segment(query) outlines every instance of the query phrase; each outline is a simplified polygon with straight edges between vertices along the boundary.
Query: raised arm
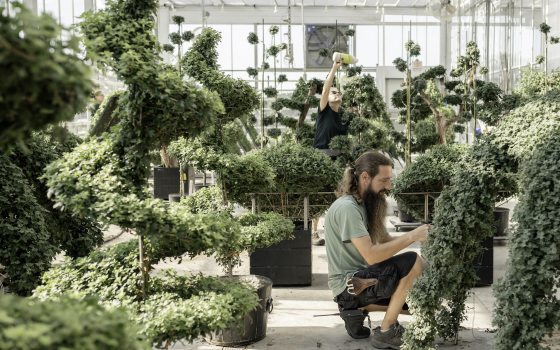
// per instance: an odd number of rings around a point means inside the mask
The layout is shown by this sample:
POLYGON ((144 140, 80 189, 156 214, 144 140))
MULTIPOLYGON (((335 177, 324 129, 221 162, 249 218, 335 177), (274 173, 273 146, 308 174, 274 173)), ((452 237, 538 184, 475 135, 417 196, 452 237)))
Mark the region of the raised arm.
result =
POLYGON ((326 80, 324 84, 320 101, 320 111, 321 111, 327 106, 330 89, 332 86, 337 70, 341 67, 342 63, 341 61, 337 62, 333 62, 333 65, 326 80))
POLYGON ((357 238, 352 238, 352 242, 361 255, 369 265, 379 263, 388 259, 403 249, 415 242, 422 242, 426 240, 429 225, 423 225, 399 237, 394 237, 390 240, 384 243, 378 244, 373 244, 369 236, 365 236, 357 238))

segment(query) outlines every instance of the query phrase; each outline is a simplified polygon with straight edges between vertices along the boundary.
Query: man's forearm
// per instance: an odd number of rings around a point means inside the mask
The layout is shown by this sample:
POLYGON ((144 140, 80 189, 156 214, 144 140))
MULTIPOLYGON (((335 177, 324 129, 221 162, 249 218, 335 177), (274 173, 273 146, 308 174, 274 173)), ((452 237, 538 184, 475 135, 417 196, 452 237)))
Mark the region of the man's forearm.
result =
POLYGON ((337 69, 333 64, 333 66, 330 71, 324 84, 325 84, 323 89, 329 91, 332 86, 337 69))

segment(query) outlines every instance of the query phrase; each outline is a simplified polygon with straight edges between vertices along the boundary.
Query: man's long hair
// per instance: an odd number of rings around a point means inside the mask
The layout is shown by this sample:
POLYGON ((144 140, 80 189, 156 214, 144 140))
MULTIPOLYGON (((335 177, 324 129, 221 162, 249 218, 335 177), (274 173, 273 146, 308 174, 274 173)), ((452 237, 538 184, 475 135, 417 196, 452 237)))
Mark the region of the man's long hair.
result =
POLYGON ((346 168, 337 192, 338 197, 345 195, 352 195, 359 203, 363 203, 365 207, 369 225, 368 230, 374 244, 386 242, 388 235, 384 223, 387 210, 387 204, 385 198, 380 194, 373 193, 373 191, 365 191, 364 196, 366 198, 361 198, 358 192, 359 176, 364 172, 368 173, 371 178, 375 177, 379 172, 379 166, 392 166, 392 161, 381 153, 373 151, 370 151, 363 154, 355 161, 354 165, 346 168))

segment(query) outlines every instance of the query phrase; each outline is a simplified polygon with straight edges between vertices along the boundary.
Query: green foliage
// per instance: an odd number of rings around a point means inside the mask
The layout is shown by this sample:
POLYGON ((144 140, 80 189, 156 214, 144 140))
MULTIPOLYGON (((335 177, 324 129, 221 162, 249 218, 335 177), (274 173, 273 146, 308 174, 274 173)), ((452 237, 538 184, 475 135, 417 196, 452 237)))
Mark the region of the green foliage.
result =
POLYGON ((168 44, 163 44, 162 47, 163 50, 169 53, 173 53, 175 49, 174 45, 168 44))
POLYGON ((509 248, 509 261, 505 277, 494 287, 496 302, 494 322, 498 327, 495 342, 496 349, 546 349, 540 343, 545 335, 553 332, 560 322, 560 302, 556 293, 560 285, 557 277, 560 273, 560 236, 557 231, 560 226, 560 184, 558 180, 560 152, 560 137, 559 130, 557 127, 534 151, 531 158, 523 165, 521 173, 521 187, 523 191, 515 214, 518 225, 510 237, 509 248))
POLYGON ((544 22, 539 25, 539 29, 543 34, 547 34, 549 33, 551 28, 547 23, 544 22))
POLYGON ((355 34, 355 30, 353 29, 349 29, 345 31, 345 36, 350 37, 354 36, 355 34))
POLYGON ((385 103, 381 94, 377 88, 374 79, 371 75, 367 74, 354 77, 347 82, 344 86, 344 92, 343 107, 350 110, 354 110, 361 117, 369 119, 378 119, 387 123, 387 125, 391 125, 389 117, 385 103))
POLYGON ((257 214, 245 214, 237 219, 241 227, 241 234, 236 236, 237 240, 232 240, 229 245, 217 251, 214 255, 218 264, 226 269, 230 269, 237 265, 241 264, 240 252, 246 251, 250 254, 257 249, 267 247, 288 239, 293 239, 293 235, 294 225, 290 219, 288 219, 277 213, 261 213, 257 214))
POLYGON ((199 190, 192 194, 181 199, 180 204, 182 208, 193 214, 227 213, 231 213, 233 210, 233 205, 225 204, 223 198, 220 188, 216 186, 210 186, 199 190))
POLYGON ((269 27, 269 32, 271 35, 275 35, 276 34, 279 32, 279 27, 275 25, 273 25, 269 27))
POLYGON ((207 88, 218 93, 225 108, 225 115, 222 122, 224 124, 237 118, 241 118, 245 117, 258 106, 259 100, 256 91, 248 84, 240 79, 234 79, 219 71, 217 47, 221 39, 221 34, 212 28, 205 28, 198 36, 187 53, 182 64, 188 75, 199 81, 207 88))
MULTIPOLYGON (((458 171, 457 166, 468 151, 468 146, 462 145, 436 145, 424 154, 418 156, 414 162, 408 167, 395 179, 391 193, 398 202, 399 207, 411 213, 415 217, 420 218, 424 218, 424 195, 407 195, 402 193, 429 192, 441 192, 445 187, 449 185, 453 176, 458 171)), ((433 216, 434 206, 433 198, 440 195, 435 193, 430 201, 429 214, 430 214, 429 221, 433 216)))
POLYGON ((258 298, 253 289, 240 283, 211 277, 195 276, 179 276, 174 272, 165 269, 160 275, 152 277, 151 294, 146 300, 140 301, 141 288, 140 287, 137 242, 131 241, 97 251, 89 256, 54 267, 43 276, 43 284, 35 292, 35 297, 42 299, 55 299, 64 294, 79 298, 95 294, 104 306, 111 308, 116 307, 125 307, 135 322, 142 326, 138 333, 144 335, 151 343, 160 344, 176 341, 183 339, 191 341, 201 335, 227 327, 240 321, 245 313, 257 306, 258 298))
POLYGON ((258 305, 258 298, 254 286, 232 279, 197 276, 177 276, 175 272, 166 271, 164 276, 155 278, 153 282, 155 289, 162 292, 152 294, 144 303, 138 305, 139 312, 136 318, 137 322, 143 326, 141 333, 158 346, 180 341, 186 341, 191 342, 197 338, 224 329, 234 327, 243 322, 244 316, 258 305))
POLYGON ((504 281, 496 288, 499 304, 497 308, 495 321, 500 327, 497 338, 497 344, 499 349, 540 349, 538 343, 546 331, 551 331, 558 320, 559 303, 554 298, 558 281, 552 277, 557 275, 558 268, 557 239, 551 236, 558 223, 554 216, 557 206, 556 186, 557 160, 559 149, 557 141, 560 130, 559 116, 560 96, 558 91, 552 91, 516 109, 500 122, 490 135, 480 141, 456 168, 450 183, 439 198, 433 222, 434 226, 422 253, 430 262, 430 268, 417 282, 411 291, 409 305, 416 318, 405 334, 405 349, 431 349, 436 332, 445 339, 455 337, 464 316, 464 304, 468 290, 474 283, 474 275, 469 265, 480 249, 480 242, 491 233, 491 211, 495 200, 500 197, 496 191, 506 188, 511 190, 512 182, 511 176, 521 164, 523 169, 521 186, 522 194, 518 212, 519 228, 512 236, 511 263, 504 281))
MULTIPOLYGON (((40 179, 46 166, 51 162, 61 157, 63 153, 71 151, 79 142, 78 138, 62 128, 52 128, 45 132, 35 133, 25 146, 26 150, 15 148, 10 159, 22 170, 26 180, 31 186, 35 193, 35 197, 45 210, 44 214, 46 227, 49 234, 49 243, 59 249, 63 249, 70 257, 77 257, 86 255, 103 242, 103 234, 100 227, 94 219, 75 216, 68 211, 63 211, 53 208, 53 203, 47 197, 47 187, 44 179, 40 179)), ((17 242, 13 242, 8 245, 15 246, 17 242)), ((20 249, 29 248, 27 244, 20 249)))
POLYGON ((230 228, 218 217, 197 216, 176 210, 156 199, 152 199, 145 189, 143 193, 136 189, 126 178, 123 168, 118 165, 117 158, 111 150, 111 142, 107 140, 93 140, 78 146, 72 153, 68 153, 61 159, 49 165, 46 171, 47 185, 58 206, 65 206, 80 216, 98 218, 105 223, 133 229, 140 235, 147 235, 158 241, 170 256, 178 256, 188 251, 193 256, 209 249, 217 248, 230 240, 235 231, 230 228), (165 239, 169 239, 173 242, 164 243, 165 239))
POLYGON ((560 128, 560 90, 553 90, 544 95, 537 96, 531 101, 512 111, 499 125, 493 132, 494 142, 497 146, 507 150, 508 154, 519 162, 530 158, 536 148, 544 144, 548 139, 547 135, 560 128))
POLYGON ((247 38, 248 42, 251 44, 257 44, 259 43, 259 39, 257 34, 253 32, 250 32, 247 38))
POLYGON ((280 50, 278 46, 271 46, 266 49, 267 56, 269 56, 276 57, 281 50, 280 50))
POLYGON ((277 79, 278 84, 279 83, 282 83, 288 81, 288 79, 286 75, 284 74, 280 74, 277 79))
POLYGON ((347 77, 352 77, 361 74, 363 66, 355 66, 351 67, 349 66, 347 67, 346 68, 346 73, 347 77))
POLYGON ((31 186, 21 169, 17 166, 5 155, 0 154, 0 204, 0 251, 0 264, 4 266, 8 276, 6 281, 12 292, 22 295, 28 295, 38 283, 40 275, 49 268, 51 261, 56 253, 56 249, 49 241, 49 233, 45 220, 46 210, 39 204, 31 186))
MULTIPOLYGON (((333 191, 336 186, 339 174, 339 171, 330 158, 323 153, 315 149, 295 144, 282 144, 282 145, 261 150, 257 152, 272 168, 275 176, 275 185, 274 192, 289 192, 306 194, 323 191, 333 191)), ((256 192, 265 192, 255 188, 256 192)))
POLYGON ((392 63, 394 64, 397 70, 404 73, 407 69, 408 66, 406 61, 404 59, 400 58, 396 58, 392 63))
POLYGON ((277 139, 282 133, 282 131, 278 128, 272 128, 267 130, 267 135, 272 138, 275 139, 277 139))
POLYGON ((119 310, 107 311, 92 298, 87 298, 80 300, 65 298, 55 302, 51 301, 39 302, 35 300, 18 298, 13 296, 5 295, 0 297, 0 350, 7 350, 95 350, 100 349, 115 350, 128 349, 132 350, 149 349, 149 344, 139 339, 137 326, 131 324, 126 313, 119 310))
POLYGON ((183 41, 188 42, 194 38, 194 33, 190 31, 184 31, 181 36, 183 41))
MULTIPOLYGON (((412 143, 412 150, 418 152, 422 153, 426 151, 430 148, 438 144, 439 144, 439 136, 436 129, 434 119, 433 117, 429 117, 429 118, 421 120, 413 124, 413 131, 414 139, 412 143)), ((448 132, 446 136, 454 136, 449 133, 448 132)), ((448 141, 450 137, 447 137, 448 141)), ((451 141, 453 138, 451 137, 451 141)))
POLYGON ((560 70, 556 70, 549 73, 545 81, 545 74, 543 71, 524 69, 521 73, 521 79, 514 92, 519 95, 524 102, 528 102, 534 98, 544 94, 547 92, 546 85, 547 80, 551 89, 557 89, 560 84, 560 70))
POLYGON ((496 170, 491 164, 492 159, 480 159, 476 157, 477 148, 489 148, 487 154, 499 153, 492 145, 482 144, 466 155, 464 159, 456 166, 449 185, 443 191, 439 198, 433 221, 433 226, 427 240, 422 249, 422 255, 430 262, 430 266, 415 283, 409 294, 409 306, 415 317, 404 336, 403 349, 423 350, 433 348, 436 333, 447 340, 457 336, 460 324, 465 318, 464 305, 470 289, 475 285, 476 277, 473 267, 473 260, 481 251, 481 242, 492 234, 493 211, 496 192, 496 170))
POLYGON ((247 71, 247 72, 250 77, 254 77, 258 76, 259 72, 258 69, 250 67, 248 67, 246 71, 247 71))
POLYGON ((190 140, 180 139, 170 145, 169 152, 181 161, 187 161, 198 169, 214 170, 219 174, 218 179, 220 186, 225 192, 225 198, 234 202, 246 204, 250 199, 249 193, 257 192, 257 190, 264 192, 268 192, 273 188, 274 176, 272 168, 257 153, 253 152, 248 153, 242 156, 221 152, 206 144, 200 139, 190 140))
POLYGON ((276 88, 272 87, 268 87, 264 89, 263 92, 268 98, 275 97, 278 95, 278 92, 276 88))
POLYGON ((411 57, 419 56, 420 54, 420 50, 421 50, 420 46, 413 41, 410 40, 405 43, 405 48, 411 57))
POLYGON ((104 132, 109 131, 111 127, 117 125, 120 120, 118 119, 119 115, 119 111, 115 111, 119 108, 119 101, 124 94, 125 94, 125 90, 117 90, 106 96, 94 115, 92 117, 90 121, 91 125, 89 133, 90 135, 99 136, 104 132))
POLYGON ((20 142, 29 137, 32 131, 41 129, 50 124, 71 120, 76 112, 86 107, 90 93, 93 88, 89 69, 77 54, 80 50, 78 39, 72 36, 67 40, 61 41, 61 29, 53 18, 46 14, 37 17, 20 4, 14 2, 14 13, 8 17, 5 11, 0 15, 0 74, 2 81, 0 88, 0 108, 3 112, 0 117, 0 150, 5 150, 14 144, 20 142))

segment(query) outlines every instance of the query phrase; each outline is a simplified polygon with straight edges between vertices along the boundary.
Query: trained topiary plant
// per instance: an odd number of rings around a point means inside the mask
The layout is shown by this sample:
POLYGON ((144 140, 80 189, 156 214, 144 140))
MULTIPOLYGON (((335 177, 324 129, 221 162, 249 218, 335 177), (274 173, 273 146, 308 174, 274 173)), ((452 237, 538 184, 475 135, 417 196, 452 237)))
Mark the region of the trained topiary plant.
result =
MULTIPOLYGON (((303 197, 311 195, 310 201, 314 204, 322 204, 332 201, 332 197, 314 195, 318 192, 333 192, 341 175, 341 170, 322 152, 311 147, 288 143, 261 150, 256 153, 262 159, 272 168, 274 176, 274 183, 272 187, 261 188, 257 187, 253 188, 253 193, 277 193, 269 195, 259 195, 259 205, 261 210, 278 212, 287 217, 299 220, 303 219, 303 197)), ((319 215, 327 208, 314 207, 310 212, 311 217, 319 215)), ((248 206, 248 202, 242 203, 248 206)))
MULTIPOLYGON (((462 145, 436 145, 424 154, 421 155, 395 179, 391 193, 397 201, 400 207, 417 218, 424 218, 424 209, 425 199, 423 195, 408 195, 403 193, 434 192, 432 198, 437 196, 450 182, 457 170, 457 166, 468 150, 468 146, 462 145)), ((429 217, 427 221, 431 221, 434 209, 433 204, 436 203, 432 200, 432 206, 428 208, 429 217)))
POLYGON ((542 144, 536 147, 532 155, 522 167, 520 201, 515 215, 518 225, 511 235, 509 246, 509 261, 505 277, 495 287, 496 303, 494 321, 497 327, 497 333, 495 339, 495 348, 500 350, 513 349, 547 349, 541 343, 545 335, 557 330, 560 319, 560 301, 557 293, 560 283, 557 277, 560 273, 560 236, 557 231, 560 226, 560 213, 559 208, 560 188, 558 178, 560 171, 558 160, 560 156, 560 125, 558 123, 547 139, 542 140, 542 144))
MULTIPOLYGON (((141 285, 140 268, 138 264, 139 254, 136 242, 130 241, 97 251, 85 258, 67 262, 53 268, 43 276, 43 285, 36 289, 34 297, 42 300, 49 299, 57 299, 66 294, 79 298, 95 295, 103 305, 109 308, 124 307, 129 311, 131 317, 140 327, 137 334, 142 334, 150 343, 168 347, 173 341, 184 340, 191 341, 204 334, 227 327, 243 318, 244 314, 257 306, 257 297, 252 288, 243 284, 213 277, 205 277, 201 275, 189 276, 178 276, 174 271, 164 270, 152 279, 150 296, 144 299, 141 285)), ((152 257, 159 254, 152 252, 152 257)))
POLYGON ((24 349, 29 350, 57 350, 61 349, 76 350, 95 350, 99 349, 116 350, 126 349, 135 350, 150 350, 150 345, 137 334, 138 327, 130 322, 126 313, 121 310, 107 311, 97 303, 95 298, 88 297, 81 300, 62 298, 58 302, 50 301, 40 302, 36 300, 19 298, 3 294, 0 298, 0 344, 0 350, 24 349))
MULTIPOLYGON (((556 168, 551 162, 557 155, 556 141, 560 130, 560 92, 552 91, 511 112, 506 119, 502 120, 488 137, 483 138, 462 161, 450 183, 439 198, 433 222, 434 226, 422 253, 430 262, 430 267, 411 290, 409 307, 416 317, 405 334, 404 349, 432 349, 436 333, 445 338, 456 338, 460 323, 464 316, 464 304, 469 289, 474 283, 474 272, 467 266, 480 248, 480 242, 491 233, 491 209, 500 189, 511 180, 509 174, 517 172, 520 165, 528 161, 524 180, 519 189, 529 188, 536 195, 522 195, 532 209, 546 207, 546 218, 538 222, 528 220, 521 204, 520 225, 523 221, 523 233, 515 234, 511 240, 517 240, 511 252, 521 257, 510 257, 515 263, 506 275, 508 279, 497 288, 499 304, 495 322, 504 327, 498 334, 497 344, 501 349, 522 348, 539 348, 538 342, 546 331, 551 331, 552 324, 556 321, 557 303, 525 310, 511 300, 546 300, 547 296, 554 295, 554 283, 551 279, 551 268, 557 271, 557 254, 550 260, 546 252, 557 249, 558 245, 555 240, 535 240, 535 237, 547 237, 554 219, 549 219, 549 211, 556 206, 548 202, 550 190, 554 190, 554 176, 547 172, 556 168), (546 198, 537 195, 546 186, 546 198), (541 281, 534 290, 533 280, 541 281), (543 163, 545 170, 532 161, 543 163)), ((531 216, 545 217, 532 210, 531 216)))

